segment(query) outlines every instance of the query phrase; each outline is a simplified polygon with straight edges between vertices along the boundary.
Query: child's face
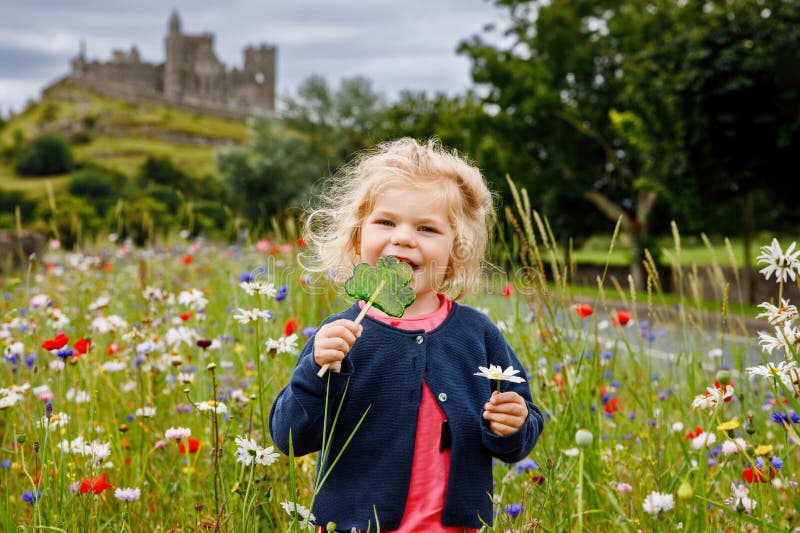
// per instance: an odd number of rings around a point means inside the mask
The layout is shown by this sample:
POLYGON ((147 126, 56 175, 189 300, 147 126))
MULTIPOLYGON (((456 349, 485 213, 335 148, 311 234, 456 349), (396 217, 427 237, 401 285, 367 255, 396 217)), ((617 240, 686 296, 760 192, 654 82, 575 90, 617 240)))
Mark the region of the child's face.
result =
POLYGON ((374 266, 380 256, 392 255, 409 263, 414 269, 413 287, 417 296, 415 303, 407 309, 406 316, 412 316, 431 312, 439 306, 437 291, 445 276, 454 239, 454 232, 449 221, 446 204, 442 196, 429 189, 420 189, 399 185, 393 185, 383 190, 377 197, 374 207, 361 225, 359 253, 362 261, 374 266))

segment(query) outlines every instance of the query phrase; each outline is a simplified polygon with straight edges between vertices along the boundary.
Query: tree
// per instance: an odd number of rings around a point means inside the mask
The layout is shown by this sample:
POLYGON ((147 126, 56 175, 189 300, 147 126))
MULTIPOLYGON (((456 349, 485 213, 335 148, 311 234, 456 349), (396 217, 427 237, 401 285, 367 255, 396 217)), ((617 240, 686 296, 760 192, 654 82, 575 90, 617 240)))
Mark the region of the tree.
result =
POLYGON ((756 194, 768 193, 768 207, 763 213, 779 211, 790 213, 797 210, 794 196, 784 192, 792 190, 800 163, 800 120, 796 111, 800 104, 800 3, 775 0, 756 3, 745 0, 712 3, 704 10, 702 30, 687 34, 673 44, 691 50, 682 66, 677 93, 686 122, 685 141, 689 170, 703 185, 698 191, 698 198, 706 204, 716 202, 721 198, 737 198, 741 203, 740 225, 745 246, 746 268, 745 279, 750 281, 750 245, 756 225, 754 203, 756 194))
POLYGON ((29 148, 21 154, 16 170, 22 176, 38 176, 59 174, 67 172, 72 168, 73 160, 67 141, 58 135, 50 134, 45 134, 33 140, 29 148))

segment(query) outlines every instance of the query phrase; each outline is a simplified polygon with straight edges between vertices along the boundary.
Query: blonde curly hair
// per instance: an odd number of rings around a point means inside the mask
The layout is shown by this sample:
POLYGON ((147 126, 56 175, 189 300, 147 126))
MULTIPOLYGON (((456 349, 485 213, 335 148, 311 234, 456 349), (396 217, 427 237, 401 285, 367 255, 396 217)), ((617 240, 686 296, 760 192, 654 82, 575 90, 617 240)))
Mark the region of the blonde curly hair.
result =
POLYGON ((387 187, 399 184, 434 191, 441 195, 447 207, 448 218, 455 235, 449 262, 442 285, 436 289, 456 299, 477 288, 484 263, 484 257, 489 235, 489 225, 494 218, 493 200, 484 178, 479 170, 456 152, 445 149, 437 139, 422 143, 410 138, 401 139, 381 144, 370 150, 364 152, 326 181, 316 206, 309 211, 304 224, 304 235, 308 244, 308 251, 300 258, 304 267, 313 272, 323 272, 336 281, 345 280, 360 261, 358 253, 362 223, 372 210, 378 195, 387 187))

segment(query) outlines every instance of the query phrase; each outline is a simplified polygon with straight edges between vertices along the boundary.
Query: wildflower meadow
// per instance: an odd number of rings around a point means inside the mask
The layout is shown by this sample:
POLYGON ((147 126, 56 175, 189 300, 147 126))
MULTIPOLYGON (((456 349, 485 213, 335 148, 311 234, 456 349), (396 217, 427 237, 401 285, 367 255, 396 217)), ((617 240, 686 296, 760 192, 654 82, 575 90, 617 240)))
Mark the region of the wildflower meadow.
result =
MULTIPOLYGON (((301 237, 288 231, 281 237, 232 245, 175 237, 160 247, 136 248, 129 243, 108 241, 82 253, 60 251, 55 244, 26 269, 1 279, 0 364, 0 529, 62 531, 310 531, 316 456, 288 457, 277 453, 267 431, 268 410, 277 392, 287 382, 300 349, 324 317, 351 304, 341 287, 303 273, 295 257, 304 250, 301 237)), ((629 281, 600 278, 591 297, 576 296, 564 277, 570 266, 560 263, 545 223, 522 216, 515 240, 521 262, 517 269, 488 277, 482 292, 465 301, 487 313, 502 330, 523 363, 524 369, 476 368, 474 379, 525 380, 546 417, 544 434, 529 457, 515 464, 495 463, 494 525, 484 531, 777 531, 798 530, 799 400, 797 307, 783 298, 782 289, 800 276, 800 252, 775 241, 761 249, 760 273, 775 282, 775 300, 761 304, 761 333, 749 334, 727 299, 715 313, 702 312, 689 286, 678 304, 664 304, 656 269, 650 267, 646 287, 637 292, 629 281)), ((740 280, 719 280, 724 295, 740 280)), ((680 255, 680 237, 676 230, 674 256, 680 255)))

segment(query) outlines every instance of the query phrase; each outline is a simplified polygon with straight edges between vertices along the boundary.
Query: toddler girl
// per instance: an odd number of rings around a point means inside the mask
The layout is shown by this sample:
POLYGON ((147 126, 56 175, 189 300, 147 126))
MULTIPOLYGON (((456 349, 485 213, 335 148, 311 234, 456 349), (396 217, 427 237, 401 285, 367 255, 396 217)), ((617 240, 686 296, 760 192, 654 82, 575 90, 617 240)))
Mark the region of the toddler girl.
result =
POLYGON ((353 323, 364 301, 326 319, 302 351, 288 385, 277 395, 270 413, 270 432, 278 448, 288 454, 290 437, 295 456, 321 450, 323 439, 331 438, 328 456, 319 458, 317 484, 322 483, 311 510, 320 526, 334 521, 338 530, 425 532, 465 532, 492 523, 492 456, 506 462, 517 462, 529 454, 544 427, 542 413, 532 402, 527 383, 503 383, 503 392, 493 391, 493 382, 474 375, 479 366, 523 367, 503 337, 484 313, 454 302, 477 285, 488 237, 487 223, 493 211, 491 197, 480 171, 432 140, 424 145, 408 138, 380 145, 340 174, 329 186, 319 208, 310 213, 306 228, 314 262, 310 268, 344 280, 359 262, 374 265, 381 256, 391 255, 412 265, 415 300, 398 319, 371 308, 361 325, 353 323), (334 432, 325 436, 340 404, 341 408, 334 432), (329 373, 321 379, 316 373, 328 363, 329 373), (350 443, 345 443, 363 418, 350 443), (332 469, 331 465, 344 447, 344 451, 332 469))

